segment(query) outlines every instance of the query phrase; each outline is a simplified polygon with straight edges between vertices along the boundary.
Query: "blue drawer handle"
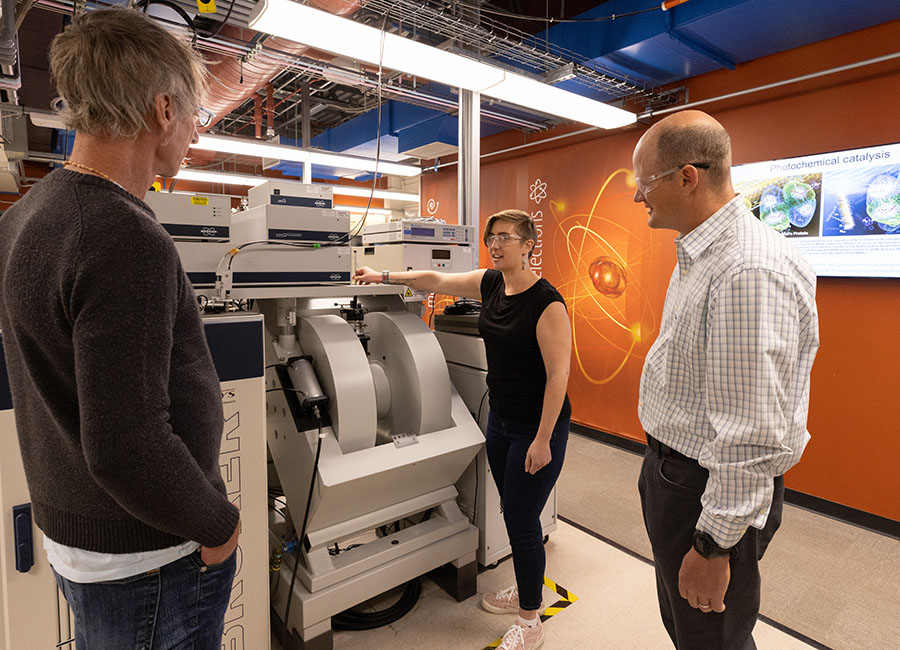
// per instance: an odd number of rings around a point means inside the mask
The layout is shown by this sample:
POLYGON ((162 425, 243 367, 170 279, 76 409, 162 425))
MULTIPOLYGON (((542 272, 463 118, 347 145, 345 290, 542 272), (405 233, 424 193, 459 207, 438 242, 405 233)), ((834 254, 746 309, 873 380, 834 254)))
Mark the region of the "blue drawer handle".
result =
POLYGON ((16 571, 24 573, 29 572, 34 563, 33 558, 33 543, 31 505, 29 504, 18 505, 13 507, 14 533, 16 571))

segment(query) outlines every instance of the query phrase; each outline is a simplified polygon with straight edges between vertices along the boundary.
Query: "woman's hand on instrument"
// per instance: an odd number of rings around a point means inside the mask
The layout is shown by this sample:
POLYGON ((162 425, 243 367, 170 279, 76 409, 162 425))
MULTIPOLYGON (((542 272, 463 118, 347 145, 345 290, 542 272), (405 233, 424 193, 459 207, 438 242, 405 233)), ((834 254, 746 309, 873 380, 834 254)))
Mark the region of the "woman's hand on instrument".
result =
POLYGON ((366 266, 364 266, 357 269, 353 279, 355 284, 366 284, 381 283, 382 279, 382 273, 374 270, 366 266))

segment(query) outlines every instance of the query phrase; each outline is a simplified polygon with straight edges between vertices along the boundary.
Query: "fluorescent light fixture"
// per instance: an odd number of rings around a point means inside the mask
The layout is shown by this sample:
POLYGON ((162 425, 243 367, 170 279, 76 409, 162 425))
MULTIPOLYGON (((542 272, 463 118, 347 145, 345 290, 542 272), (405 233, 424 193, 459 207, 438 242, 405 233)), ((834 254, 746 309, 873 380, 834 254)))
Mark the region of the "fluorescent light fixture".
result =
MULTIPOLYGON (((351 156, 344 154, 331 153, 315 150, 308 150, 309 161, 313 164, 371 172, 376 172, 376 163, 374 159, 351 156)), ((408 176, 421 174, 421 168, 417 166, 399 163, 387 162, 383 160, 377 162, 377 172, 385 174, 408 176)))
POLYGON ((254 29, 373 65, 382 65, 389 69, 425 78, 448 85, 473 91, 541 112, 604 128, 614 128, 636 122, 635 114, 504 70, 500 68, 404 38, 289 0, 259 0, 250 16, 249 26, 254 29))
POLYGON ((401 71, 458 87, 468 88, 472 85, 482 89, 503 80, 503 70, 467 58, 367 26, 311 7, 287 0, 260 0, 250 17, 249 26, 256 30, 283 37, 322 50, 331 52, 374 65, 381 63, 385 68, 401 71))
POLYGON ((269 179, 263 177, 248 175, 189 169, 182 169, 175 175, 174 179, 179 180, 183 180, 246 186, 250 187, 254 187, 264 182, 269 179))
POLYGON ((204 135, 199 136, 198 143, 192 144, 190 148, 240 155, 287 160, 294 162, 307 162, 308 156, 306 151, 298 148, 246 139, 223 136, 204 135))
MULTIPOLYGON (((333 205, 333 209, 337 210, 350 212, 354 214, 366 214, 366 206, 333 205)), ((390 216, 392 213, 391 209, 370 207, 367 213, 378 215, 390 216)))
POLYGON ((575 121, 611 129, 634 123, 636 119, 636 114, 588 98, 527 77, 507 72, 504 80, 483 93, 497 99, 565 118, 575 121))
MULTIPOLYGON (((375 189, 372 195, 374 199, 392 200, 418 203, 420 200, 419 194, 393 190, 375 189)), ((334 195, 345 196, 351 196, 368 198, 372 190, 364 187, 344 186, 327 184, 327 186, 332 188, 334 195)))
MULTIPOLYGON (((192 144, 190 148, 233 154, 276 159, 372 172, 376 172, 376 161, 372 159, 320 151, 303 149, 279 144, 260 142, 248 139, 223 136, 204 135, 199 136, 198 143, 192 144)), ((405 176, 413 176, 421 173, 420 166, 382 161, 377 161, 377 171, 380 173, 405 176)))
MULTIPOLYGON (((254 187, 273 178, 233 173, 183 168, 172 178, 182 180, 254 187)), ((419 194, 391 190, 375 189, 373 199, 402 201, 419 203, 419 194)), ((331 188, 334 194, 340 196, 351 196, 368 198, 372 190, 362 187, 345 186, 328 184, 321 184, 325 187, 331 188)), ((340 209, 351 211, 364 211, 364 206, 341 206, 340 209)), ((385 209, 371 208, 370 213, 380 209, 389 214, 392 211, 385 209)))

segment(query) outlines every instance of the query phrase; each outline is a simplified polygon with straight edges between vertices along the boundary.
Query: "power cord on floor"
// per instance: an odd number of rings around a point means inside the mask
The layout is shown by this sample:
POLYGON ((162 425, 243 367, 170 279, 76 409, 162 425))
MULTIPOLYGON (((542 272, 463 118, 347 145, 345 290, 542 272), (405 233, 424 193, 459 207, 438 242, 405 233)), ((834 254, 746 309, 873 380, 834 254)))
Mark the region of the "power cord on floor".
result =
POLYGON ((360 631, 373 629, 391 624, 405 615, 416 605, 421 593, 421 585, 419 579, 415 578, 405 584, 403 592, 397 602, 385 609, 372 612, 362 612, 353 607, 337 615, 332 618, 332 628, 338 630, 360 631))

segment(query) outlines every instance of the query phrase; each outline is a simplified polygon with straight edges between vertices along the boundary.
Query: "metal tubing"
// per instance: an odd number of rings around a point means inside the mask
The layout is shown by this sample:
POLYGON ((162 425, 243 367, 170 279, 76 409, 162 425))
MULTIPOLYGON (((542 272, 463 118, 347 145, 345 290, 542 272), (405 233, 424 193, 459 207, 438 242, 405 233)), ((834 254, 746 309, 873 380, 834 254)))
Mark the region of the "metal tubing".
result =
POLYGON ((862 61, 776 82, 715 97, 688 103, 681 106, 645 112, 639 115, 637 119, 643 119, 654 116, 661 115, 718 101, 725 100, 808 80, 878 63, 894 59, 900 58, 900 51, 862 61))
MULTIPOLYGON (((459 89, 458 139, 459 149, 458 160, 462 161, 458 171, 458 223, 475 227, 476 234, 479 230, 480 173, 480 93, 459 89)), ((475 246, 475 267, 478 267, 478 250, 475 246)))
MULTIPOLYGON (((885 55, 789 79, 710 98, 687 103, 680 106, 646 112, 638 115, 639 120, 661 115, 754 93, 833 74, 895 59, 900 58, 900 52, 885 55)), ((480 158, 485 158, 531 147, 599 130, 595 126, 569 133, 483 154, 480 158)), ((423 171, 434 170, 458 164, 457 160, 424 168, 423 171)))

